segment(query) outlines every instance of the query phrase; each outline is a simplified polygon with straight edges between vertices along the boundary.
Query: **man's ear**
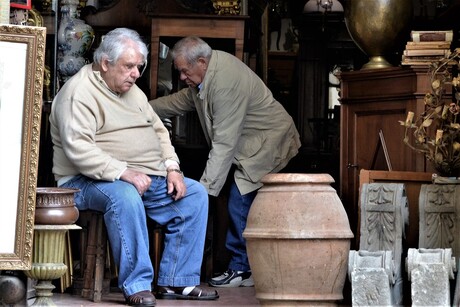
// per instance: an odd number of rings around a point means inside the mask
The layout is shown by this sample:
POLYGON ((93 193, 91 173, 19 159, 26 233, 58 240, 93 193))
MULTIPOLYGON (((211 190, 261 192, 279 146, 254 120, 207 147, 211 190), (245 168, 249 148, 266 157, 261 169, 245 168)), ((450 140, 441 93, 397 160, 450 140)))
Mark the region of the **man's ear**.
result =
POLYGON ((110 65, 108 60, 107 58, 103 58, 103 60, 101 62, 101 68, 103 72, 107 72, 108 70, 108 66, 110 65))
POLYGON ((205 69, 207 69, 208 63, 207 59, 203 57, 199 57, 197 61, 197 63, 198 63, 205 69))

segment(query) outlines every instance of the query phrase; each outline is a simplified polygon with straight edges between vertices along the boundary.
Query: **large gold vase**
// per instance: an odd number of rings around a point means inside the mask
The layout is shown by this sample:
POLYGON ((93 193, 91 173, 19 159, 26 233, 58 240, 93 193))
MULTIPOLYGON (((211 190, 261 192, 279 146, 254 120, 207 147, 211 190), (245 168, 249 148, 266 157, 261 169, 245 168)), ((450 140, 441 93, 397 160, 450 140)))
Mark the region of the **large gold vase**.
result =
POLYGON ((407 40, 410 29, 409 26, 411 22, 413 14, 412 0, 346 0, 344 13, 346 26, 351 37, 360 49, 370 57, 369 62, 364 65, 361 69, 376 69, 390 67, 392 66, 386 57, 395 52, 398 46, 403 40, 407 40))

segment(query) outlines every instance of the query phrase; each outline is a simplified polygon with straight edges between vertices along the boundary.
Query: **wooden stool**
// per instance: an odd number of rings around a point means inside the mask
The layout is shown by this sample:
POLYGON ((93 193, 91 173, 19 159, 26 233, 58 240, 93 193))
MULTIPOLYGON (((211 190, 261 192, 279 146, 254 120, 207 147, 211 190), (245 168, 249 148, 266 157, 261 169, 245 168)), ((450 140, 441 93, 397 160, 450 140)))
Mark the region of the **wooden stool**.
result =
MULTIPOLYGON (((82 227, 80 242, 80 254, 82 285, 81 296, 90 299, 94 302, 100 302, 103 292, 103 285, 106 269, 106 262, 108 255, 107 233, 102 212, 92 210, 81 210, 77 224, 82 227)), ((163 228, 159 225, 149 219, 148 221, 149 233, 154 232, 150 237, 150 244, 153 248, 153 253, 151 256, 154 269, 154 285, 156 286, 163 247, 163 228)))
POLYGON ((148 219, 147 225, 149 231, 149 244, 152 249, 153 246, 153 254, 151 254, 151 260, 153 264, 154 270, 154 290, 156 291, 157 285, 159 268, 164 247, 164 230, 162 226, 156 223, 152 219, 148 219), (153 231, 153 235, 150 235, 152 233, 153 231))
POLYGON ((105 275, 105 271, 107 255, 107 235, 103 215, 102 213, 92 210, 81 210, 79 218, 77 222, 82 228, 80 239, 80 257, 81 269, 80 273, 83 279, 81 294, 82 297, 90 299, 95 302, 100 302, 102 297, 103 287, 103 283, 105 275))

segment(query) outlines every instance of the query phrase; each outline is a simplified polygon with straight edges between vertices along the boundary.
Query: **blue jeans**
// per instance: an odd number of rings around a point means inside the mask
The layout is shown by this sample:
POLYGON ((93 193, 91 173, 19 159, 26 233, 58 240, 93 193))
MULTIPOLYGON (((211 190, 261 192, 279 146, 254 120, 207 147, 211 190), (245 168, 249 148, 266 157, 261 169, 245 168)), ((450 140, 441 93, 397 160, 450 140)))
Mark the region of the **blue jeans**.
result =
POLYGON ((150 176, 152 180, 151 186, 141 198, 132 184, 119 180, 112 182, 93 180, 80 174, 61 186, 80 189, 75 198, 76 207, 80 210, 92 209, 103 212, 109 240, 115 263, 119 268, 118 285, 123 291, 128 296, 140 291, 151 290, 153 278, 153 267, 150 260, 148 232, 146 222, 147 216, 159 224, 165 225, 165 246, 159 269, 158 280, 158 286, 190 286, 199 285, 208 214, 208 196, 204 187, 198 182, 188 178, 184 179, 187 189, 187 196, 175 202, 167 193, 166 178, 159 176, 150 176))
POLYGON ((228 201, 229 223, 229 228, 227 232, 226 243, 226 247, 231 253, 231 257, 229 265, 229 269, 240 271, 249 271, 250 267, 247 254, 246 245, 246 240, 244 239, 242 234, 246 227, 248 213, 253 201, 257 194, 257 190, 243 195, 242 196, 234 180, 232 180, 228 201))

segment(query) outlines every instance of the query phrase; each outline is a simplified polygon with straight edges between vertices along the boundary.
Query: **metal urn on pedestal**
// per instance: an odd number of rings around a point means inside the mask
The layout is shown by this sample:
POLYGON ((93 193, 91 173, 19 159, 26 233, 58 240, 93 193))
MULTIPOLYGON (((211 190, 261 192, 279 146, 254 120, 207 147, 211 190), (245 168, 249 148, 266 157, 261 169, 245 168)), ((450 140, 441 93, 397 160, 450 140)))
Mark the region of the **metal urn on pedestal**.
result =
POLYGON ((390 67, 392 66, 386 57, 395 52, 395 48, 409 35, 409 27, 413 14, 412 0, 346 0, 344 12, 346 26, 352 39, 361 50, 369 56, 370 60, 361 69, 376 69, 390 67))
POLYGON ((59 278, 65 274, 67 267, 64 263, 65 247, 65 236, 68 231, 74 229, 80 229, 82 228, 74 224, 79 216, 78 210, 74 205, 74 194, 79 191, 77 189, 55 188, 37 188, 36 205, 32 259, 32 269, 24 272, 27 277, 34 279, 38 281, 34 287, 36 291, 36 298, 32 306, 56 306, 52 300, 52 292, 55 287, 52 283, 53 280, 59 278))
POLYGON ((345 210, 335 190, 329 185, 335 181, 329 174, 279 174, 267 174, 262 180, 264 185, 259 191, 252 205, 248 216, 247 225, 243 235, 247 241, 247 251, 255 285, 256 297, 262 306, 306 306, 333 305, 343 299, 343 289, 346 277, 350 241, 353 237, 345 210))

